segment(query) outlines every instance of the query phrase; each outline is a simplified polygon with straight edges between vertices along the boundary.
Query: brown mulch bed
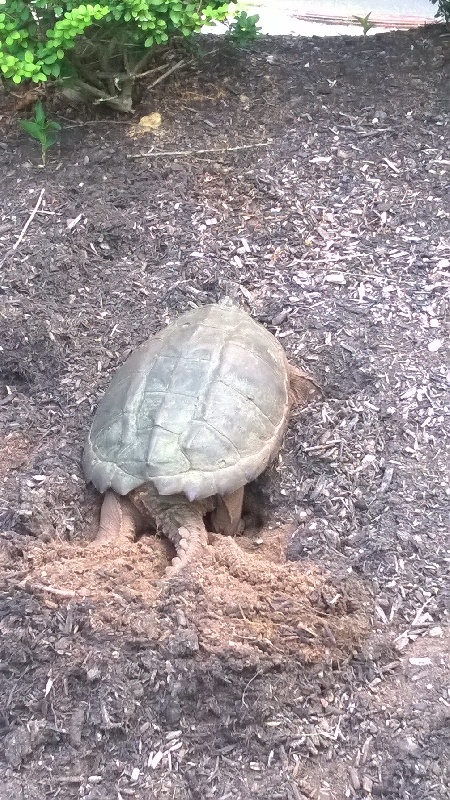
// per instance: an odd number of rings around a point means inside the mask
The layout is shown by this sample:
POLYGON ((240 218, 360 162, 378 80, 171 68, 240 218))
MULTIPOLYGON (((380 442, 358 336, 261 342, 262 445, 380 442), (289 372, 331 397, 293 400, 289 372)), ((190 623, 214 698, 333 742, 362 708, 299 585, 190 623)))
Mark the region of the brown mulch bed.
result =
POLYGON ((335 800, 370 797, 434 800, 449 798, 450 674, 449 400, 450 376, 448 309, 450 278, 449 38, 439 25, 364 38, 309 39, 265 38, 244 52, 210 39, 202 47, 213 52, 143 96, 135 118, 110 117, 99 109, 93 119, 49 101, 48 111, 62 123, 61 142, 41 169, 37 148, 17 131, 14 96, 0 97, 1 208, 0 244, 0 800, 147 798, 179 800, 335 800), (100 499, 84 482, 79 462, 83 442, 98 396, 129 350, 180 312, 230 294, 281 339, 292 361, 314 373, 325 396, 293 417, 280 458, 253 488, 260 526, 234 544, 245 557, 249 573, 199 569, 195 581, 168 592, 160 579, 171 554, 165 542, 144 535, 131 551, 102 553, 91 547, 100 499), (139 117, 159 113, 162 125, 142 135, 139 117))

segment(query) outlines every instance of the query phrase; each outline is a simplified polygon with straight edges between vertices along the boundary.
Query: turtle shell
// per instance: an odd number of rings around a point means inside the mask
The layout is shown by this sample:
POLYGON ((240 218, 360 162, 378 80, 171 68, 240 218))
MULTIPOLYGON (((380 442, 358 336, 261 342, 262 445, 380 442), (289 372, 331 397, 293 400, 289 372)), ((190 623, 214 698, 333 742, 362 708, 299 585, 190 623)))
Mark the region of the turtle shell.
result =
POLYGON ((102 492, 110 487, 123 496, 150 480, 161 495, 183 493, 191 500, 233 492, 260 474, 278 451, 286 425, 289 406, 289 382, 288 365, 283 348, 273 335, 238 307, 221 303, 190 310, 137 348, 117 371, 97 409, 86 443, 83 458, 85 476, 102 492))

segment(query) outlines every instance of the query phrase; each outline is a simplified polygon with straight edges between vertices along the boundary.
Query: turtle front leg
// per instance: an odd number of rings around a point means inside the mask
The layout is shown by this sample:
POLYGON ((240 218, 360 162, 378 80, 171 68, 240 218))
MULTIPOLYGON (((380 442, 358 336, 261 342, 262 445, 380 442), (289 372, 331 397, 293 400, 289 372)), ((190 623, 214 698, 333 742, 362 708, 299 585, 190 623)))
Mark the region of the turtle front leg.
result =
POLYGON ((172 560, 172 564, 166 570, 166 575, 169 577, 197 562, 207 560, 209 553, 208 534, 203 521, 204 514, 210 509, 203 503, 191 503, 182 495, 177 495, 164 497, 159 495, 154 487, 148 485, 132 492, 129 496, 133 504, 143 516, 153 519, 158 530, 171 541, 175 548, 177 554, 172 560))

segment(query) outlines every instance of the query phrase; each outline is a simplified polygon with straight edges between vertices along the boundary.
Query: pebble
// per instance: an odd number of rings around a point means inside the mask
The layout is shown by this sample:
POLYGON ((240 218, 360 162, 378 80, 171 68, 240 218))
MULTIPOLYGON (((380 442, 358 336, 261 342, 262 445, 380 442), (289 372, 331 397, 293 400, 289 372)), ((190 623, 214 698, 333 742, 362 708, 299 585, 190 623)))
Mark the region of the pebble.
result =
POLYGON ((343 272, 333 272, 325 275, 324 279, 326 282, 338 285, 346 285, 346 280, 343 272))

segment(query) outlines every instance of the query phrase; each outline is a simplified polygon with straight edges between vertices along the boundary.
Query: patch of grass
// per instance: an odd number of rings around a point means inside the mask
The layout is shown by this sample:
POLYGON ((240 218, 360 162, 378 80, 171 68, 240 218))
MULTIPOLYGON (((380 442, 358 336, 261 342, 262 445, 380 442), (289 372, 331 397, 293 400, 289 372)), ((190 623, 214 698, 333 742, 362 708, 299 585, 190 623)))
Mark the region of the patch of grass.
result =
POLYGON ((364 17, 354 15, 353 18, 362 28, 364 37, 367 36, 368 31, 377 26, 374 23, 370 21, 370 17, 372 12, 370 12, 364 17))

